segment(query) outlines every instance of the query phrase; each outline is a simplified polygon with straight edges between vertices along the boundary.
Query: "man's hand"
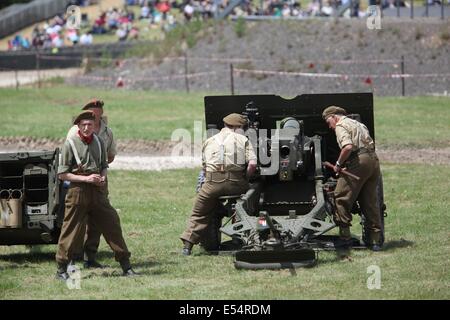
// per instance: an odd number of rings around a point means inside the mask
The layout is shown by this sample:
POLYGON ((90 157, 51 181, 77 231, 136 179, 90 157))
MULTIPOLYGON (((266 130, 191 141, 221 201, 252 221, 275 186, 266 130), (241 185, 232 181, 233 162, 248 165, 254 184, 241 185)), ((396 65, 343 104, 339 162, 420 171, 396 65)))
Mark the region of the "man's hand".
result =
POLYGON ((335 164, 333 168, 334 172, 336 172, 338 175, 342 170, 342 168, 337 162, 336 165, 335 164))
POLYGON ((88 183, 93 184, 97 186, 104 186, 105 184, 105 178, 98 174, 92 174, 88 176, 85 176, 85 182, 88 183))

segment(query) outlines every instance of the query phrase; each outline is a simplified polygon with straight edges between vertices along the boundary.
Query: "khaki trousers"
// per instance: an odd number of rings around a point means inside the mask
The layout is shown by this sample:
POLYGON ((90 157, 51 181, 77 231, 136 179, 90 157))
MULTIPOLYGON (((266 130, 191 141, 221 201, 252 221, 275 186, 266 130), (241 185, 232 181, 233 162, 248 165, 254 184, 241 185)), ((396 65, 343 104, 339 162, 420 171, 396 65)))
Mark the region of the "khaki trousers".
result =
POLYGON ((249 183, 243 179, 238 181, 233 181, 227 180, 220 182, 206 181, 202 186, 196 198, 192 212, 187 224, 187 228, 183 233, 180 238, 194 244, 198 244, 204 236, 204 234, 214 215, 214 209, 216 209, 219 203, 219 197, 227 195, 236 195, 244 193, 249 189, 249 183))
MULTIPOLYGON (((102 234, 99 230, 98 226, 96 226, 94 219, 88 218, 86 229, 87 229, 84 241, 84 260, 89 261, 95 261, 96 257, 100 243, 101 236, 102 234)), ((108 190, 108 179, 106 179, 105 189, 107 197, 109 193, 108 190)))
POLYGON ((358 200, 366 219, 366 226, 370 232, 371 242, 376 243, 380 240, 381 224, 380 210, 378 200, 377 187, 380 177, 380 169, 378 157, 374 152, 366 152, 344 162, 348 171, 360 177, 359 181, 351 177, 341 174, 338 180, 336 188, 334 192, 336 207, 335 221, 338 226, 345 227, 351 226, 352 215, 351 210, 355 201, 358 200))
POLYGON ((116 211, 109 202, 105 186, 102 188, 91 184, 83 183, 76 183, 72 182, 68 190, 65 201, 65 213, 56 255, 56 262, 64 264, 72 260, 76 254, 82 251, 84 238, 86 231, 86 225, 88 218, 93 222, 98 229, 104 236, 106 241, 114 253, 116 261, 119 261, 123 265, 129 264, 130 251, 129 252, 122 234, 119 217, 116 211))
POLYGON ((99 246, 102 233, 101 233, 93 220, 93 219, 88 218, 87 227, 84 243, 84 260, 89 261, 93 261, 96 259, 96 255, 98 251, 99 246))

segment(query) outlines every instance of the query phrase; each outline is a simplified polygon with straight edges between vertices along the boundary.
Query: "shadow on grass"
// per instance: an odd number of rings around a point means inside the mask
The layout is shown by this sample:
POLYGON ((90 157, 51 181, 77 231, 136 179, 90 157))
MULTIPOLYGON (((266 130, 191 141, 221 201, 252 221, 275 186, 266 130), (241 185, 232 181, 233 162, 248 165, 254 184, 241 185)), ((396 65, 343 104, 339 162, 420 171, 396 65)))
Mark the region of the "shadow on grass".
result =
POLYGON ((2 255, 0 255, 0 261, 6 261, 13 262, 17 264, 34 263, 49 261, 55 261, 55 252, 37 252, 33 253, 17 253, 2 255))
MULTIPOLYGON (((163 263, 155 261, 140 261, 142 262, 132 263, 133 270, 139 274, 134 277, 130 277, 130 279, 139 279, 139 276, 149 276, 160 275, 165 273, 159 266, 170 264, 172 262, 165 262, 163 263)), ((98 277, 108 278, 113 277, 123 277, 121 269, 118 263, 113 265, 105 265, 103 269, 83 269, 85 274, 88 274, 83 276, 83 279, 88 279, 98 277)))
POLYGON ((414 242, 412 241, 406 240, 402 238, 399 240, 392 240, 388 242, 385 243, 383 247, 383 251, 393 250, 398 248, 402 248, 414 246, 414 242))

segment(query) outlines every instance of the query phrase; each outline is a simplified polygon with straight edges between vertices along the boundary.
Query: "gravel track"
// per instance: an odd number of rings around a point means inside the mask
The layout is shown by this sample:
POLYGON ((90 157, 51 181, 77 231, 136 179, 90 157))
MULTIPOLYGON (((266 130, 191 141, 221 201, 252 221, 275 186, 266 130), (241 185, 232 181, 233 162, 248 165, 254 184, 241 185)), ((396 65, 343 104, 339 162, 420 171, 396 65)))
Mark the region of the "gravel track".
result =
MULTIPOLYGON (((194 156, 180 156, 171 154, 174 143, 165 141, 119 140, 118 145, 119 154, 111 165, 111 169, 116 170, 153 170, 157 171, 182 168, 195 168, 201 166, 201 158, 194 156)), ((388 146, 378 146, 377 153, 382 163, 417 164, 442 165, 450 165, 450 148, 396 148, 388 146)), ((61 145, 63 141, 55 139, 39 139, 22 137, 16 138, 10 138, 0 137, 0 153, 8 152, 27 151, 53 150, 61 145)))

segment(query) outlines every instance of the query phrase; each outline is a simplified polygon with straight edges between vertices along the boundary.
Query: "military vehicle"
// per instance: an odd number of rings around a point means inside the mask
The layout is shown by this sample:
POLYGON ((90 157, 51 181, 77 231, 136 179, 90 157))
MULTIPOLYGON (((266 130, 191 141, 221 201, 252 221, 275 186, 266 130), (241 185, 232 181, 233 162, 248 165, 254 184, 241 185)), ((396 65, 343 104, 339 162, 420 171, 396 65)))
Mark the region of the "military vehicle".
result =
POLYGON ((57 243, 64 213, 60 205, 60 182, 56 174, 58 166, 59 148, 54 151, 1 153, 0 159, 0 245, 18 245, 53 244, 57 243))
MULTIPOLYGON (((252 269, 312 266, 317 262, 317 250, 334 250, 338 236, 326 235, 336 227, 332 217, 335 209, 333 195, 337 180, 333 171, 324 166, 325 162, 335 163, 340 152, 334 131, 330 130, 321 116, 323 110, 330 105, 343 106, 351 117, 364 123, 375 140, 372 93, 344 93, 342 94, 304 94, 288 100, 276 95, 250 95, 208 96, 204 98, 206 128, 210 137, 223 127, 223 117, 231 113, 240 113, 248 117, 248 127, 246 132, 257 154, 260 171, 259 177, 253 180, 247 193, 243 195, 233 195, 221 198, 222 203, 216 211, 215 221, 208 230, 208 236, 201 243, 206 250, 231 250, 235 252, 235 268, 248 268, 252 269), (221 242, 222 235, 228 236, 230 240, 221 242)), ((362 233, 362 241, 353 237, 353 248, 364 248, 369 236, 362 211, 357 201, 351 213, 361 215, 362 233)), ((383 225, 382 240, 384 242, 384 222, 385 210, 382 179, 378 187, 378 197, 383 225)))

